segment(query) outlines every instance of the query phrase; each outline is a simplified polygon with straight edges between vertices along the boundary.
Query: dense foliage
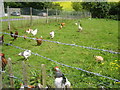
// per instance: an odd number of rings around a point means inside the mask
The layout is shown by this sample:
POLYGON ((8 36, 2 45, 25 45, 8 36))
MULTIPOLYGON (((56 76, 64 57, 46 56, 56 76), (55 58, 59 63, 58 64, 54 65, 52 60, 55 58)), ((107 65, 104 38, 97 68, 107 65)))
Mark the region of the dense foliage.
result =
POLYGON ((54 9, 62 10, 62 6, 59 6, 61 5, 57 3, 56 5, 56 3, 48 2, 4 2, 5 9, 8 5, 11 9, 11 7, 14 8, 22 8, 31 7, 35 9, 47 9, 45 8, 54 9))
POLYGON ((77 11, 86 10, 91 12, 92 16, 92 17, 97 18, 109 18, 116 19, 120 20, 120 18, 118 16, 120 11, 119 7, 120 9, 120 2, 109 2, 111 3, 107 2, 82 2, 78 3, 74 2, 72 5, 74 10, 77 11))

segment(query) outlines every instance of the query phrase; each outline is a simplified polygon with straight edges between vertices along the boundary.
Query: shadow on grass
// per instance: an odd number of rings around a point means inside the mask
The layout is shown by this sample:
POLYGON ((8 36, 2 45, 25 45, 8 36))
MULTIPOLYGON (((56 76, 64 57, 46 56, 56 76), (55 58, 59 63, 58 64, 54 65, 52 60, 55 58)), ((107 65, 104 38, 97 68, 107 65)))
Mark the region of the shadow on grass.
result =
POLYGON ((43 44, 39 45, 31 45, 34 46, 41 46, 43 44))
POLYGON ((26 62, 26 59, 24 58, 20 58, 22 59, 18 59, 17 61, 21 61, 25 60, 26 62))

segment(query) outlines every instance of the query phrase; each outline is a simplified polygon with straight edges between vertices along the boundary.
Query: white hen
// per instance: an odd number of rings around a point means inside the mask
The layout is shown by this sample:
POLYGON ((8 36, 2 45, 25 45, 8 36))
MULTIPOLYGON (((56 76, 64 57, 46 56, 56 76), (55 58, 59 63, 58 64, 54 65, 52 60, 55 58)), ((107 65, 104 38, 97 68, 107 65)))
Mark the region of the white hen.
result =
POLYGON ((78 31, 81 32, 83 29, 80 25, 79 23, 78 27, 78 31))
POLYGON ((54 31, 50 32, 50 36, 53 40, 54 36, 54 31))
POLYGON ((31 50, 25 50, 25 51, 18 54, 20 56, 22 56, 26 59, 28 59, 29 56, 31 56, 31 50))
POLYGON ((29 28, 30 29, 28 29, 25 31, 29 34, 32 30, 33 32, 33 30, 29 28))
POLYGON ((36 28, 35 30, 31 30, 32 35, 35 36, 36 35, 38 30, 36 28))

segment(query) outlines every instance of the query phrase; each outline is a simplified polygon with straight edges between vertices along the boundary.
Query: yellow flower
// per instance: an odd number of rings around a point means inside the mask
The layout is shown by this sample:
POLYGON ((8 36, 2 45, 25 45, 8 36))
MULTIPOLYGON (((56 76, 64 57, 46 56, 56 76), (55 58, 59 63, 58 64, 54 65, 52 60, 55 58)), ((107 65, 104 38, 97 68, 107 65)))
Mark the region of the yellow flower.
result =
POLYGON ((117 63, 112 63, 111 61, 110 65, 115 64, 117 63))
POLYGON ((115 82, 116 84, 120 84, 120 82, 115 82))
POLYGON ((105 63, 100 63, 103 65, 105 63))
POLYGON ((115 68, 118 69, 118 67, 115 68))

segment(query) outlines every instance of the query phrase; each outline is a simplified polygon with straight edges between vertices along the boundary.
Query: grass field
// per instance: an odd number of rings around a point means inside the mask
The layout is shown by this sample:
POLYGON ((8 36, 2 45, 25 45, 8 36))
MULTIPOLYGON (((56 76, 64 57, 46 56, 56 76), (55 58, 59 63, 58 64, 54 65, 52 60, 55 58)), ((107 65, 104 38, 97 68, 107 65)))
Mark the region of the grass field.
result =
MULTIPOLYGON (((83 30, 82 32, 77 32, 78 28, 74 23, 79 21, 81 20, 61 20, 57 22, 56 21, 51 19, 47 25, 44 20, 45 19, 41 20, 37 23, 32 26, 27 25, 28 21, 24 21, 24 24, 19 21, 12 21, 12 27, 11 25, 12 31, 18 31, 20 36, 26 35, 29 37, 34 37, 30 34, 25 33, 25 30, 29 28, 35 29, 36 28, 38 29, 38 33, 35 37, 38 37, 43 36, 43 39, 48 40, 54 41, 58 41, 64 43, 74 44, 84 46, 102 49, 110 50, 118 52, 118 21, 106 19, 91 19, 93 20, 85 19, 81 19, 83 30), (49 32, 53 30, 54 30, 55 34, 55 35, 54 39, 50 39, 49 35, 49 32), (59 23, 62 22, 66 23, 64 27, 60 30, 59 27, 59 23)), ((117 79, 120 79, 119 70, 120 66, 118 63, 118 55, 96 50, 85 49, 80 47, 68 46, 44 41, 41 46, 36 46, 37 44, 35 40, 32 40, 28 39, 24 40, 23 38, 17 38, 17 40, 13 41, 12 42, 12 37, 8 36, 10 35, 6 35, 4 36, 6 44, 7 43, 11 43, 16 46, 18 46, 25 49, 30 49, 32 52, 37 53, 41 55, 61 63, 71 66, 76 67, 106 76, 117 79), (99 56, 103 56, 104 60, 101 64, 95 61, 94 55, 99 56)), ((40 67, 41 63, 46 65, 47 73, 47 84, 53 87, 54 87, 54 76, 53 69, 55 66, 59 66, 61 70, 69 80, 71 83, 73 88, 96 88, 102 86, 109 88, 120 88, 120 85, 114 81, 101 77, 97 76, 81 71, 63 66, 60 65, 51 61, 49 61, 41 57, 33 55, 31 55, 28 61, 24 61, 28 64, 29 64, 28 71, 28 77, 33 77, 32 76, 31 71, 35 71, 39 72, 41 68, 40 67)), ((12 60, 13 66, 13 71, 15 76, 21 78, 19 79, 23 79, 22 72, 22 65, 23 57, 17 55, 21 52, 24 51, 11 46, 3 45, 2 50, 3 54, 4 52, 7 59, 9 56, 12 60)), ((5 32, 10 33, 7 29, 7 22, 3 22, 3 32, 5 32)), ((4 83, 7 85, 8 81, 5 77, 4 83)), ((19 81, 15 80, 16 83, 20 83, 19 81)), ((30 78, 29 79, 28 78, 30 84, 30 78)), ((7 68, 6 66, 6 70, 8 70, 7 68)), ((6 74, 5 75, 7 78, 6 74)))

